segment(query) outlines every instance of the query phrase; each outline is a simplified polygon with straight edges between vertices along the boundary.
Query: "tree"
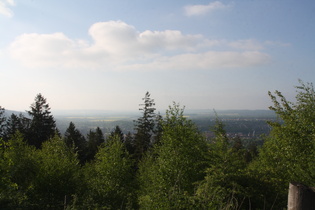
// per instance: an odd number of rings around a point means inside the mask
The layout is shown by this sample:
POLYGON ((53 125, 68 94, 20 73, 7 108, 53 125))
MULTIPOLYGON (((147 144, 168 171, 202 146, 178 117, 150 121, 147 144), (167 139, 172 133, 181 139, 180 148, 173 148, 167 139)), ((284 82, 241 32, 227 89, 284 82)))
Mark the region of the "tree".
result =
POLYGON ((71 196, 76 194, 81 182, 79 174, 80 167, 79 162, 75 153, 67 148, 64 141, 59 137, 56 134, 55 137, 43 143, 41 150, 37 150, 37 160, 39 168, 35 178, 32 193, 30 196, 30 199, 33 204, 33 209, 49 209, 47 208, 56 209, 60 209, 64 207, 64 203, 66 198, 67 204, 71 203, 71 196))
POLYGON ((206 209, 237 209, 244 208, 241 204, 249 195, 248 189, 245 182, 248 181, 246 171, 245 150, 243 150, 238 137, 232 145, 227 137, 223 122, 216 115, 216 122, 212 130, 215 134, 215 139, 209 144, 208 161, 208 167, 206 170, 206 175, 203 180, 199 183, 196 194, 196 199, 201 208, 206 209))
POLYGON ((113 131, 112 131, 110 135, 111 137, 118 136, 118 138, 122 141, 120 142, 124 142, 124 135, 121 129, 117 124, 115 128, 113 131))
POLYGON ((80 132, 77 128, 76 130, 75 124, 72 122, 70 122, 68 127, 65 133, 64 138, 65 143, 68 147, 69 148, 73 149, 74 152, 78 153, 78 157, 80 161, 81 165, 82 164, 86 161, 86 157, 87 143, 84 137, 80 132))
POLYGON ((26 137, 30 145, 34 145, 36 148, 40 148, 43 142, 47 141, 48 139, 53 137, 55 134, 56 130, 56 126, 54 118, 51 114, 50 108, 48 103, 46 102, 46 98, 45 98, 40 94, 38 94, 35 98, 35 102, 30 106, 31 110, 26 112, 30 115, 31 119, 31 122, 29 130, 26 137))
POLYGON ((0 106, 0 138, 4 136, 5 134, 5 130, 6 118, 4 114, 5 113, 5 109, 4 108, 0 106))
POLYGON ((134 154, 135 154, 134 140, 134 136, 130 133, 132 132, 128 132, 126 135, 124 143, 126 148, 128 152, 131 156, 134 154))
POLYGON ((296 87, 297 91, 296 99, 295 103, 289 101, 284 97, 280 91, 275 91, 275 95, 270 92, 268 93, 274 105, 269 108, 274 111, 279 119, 279 122, 269 122, 272 128, 270 135, 266 139, 264 144, 260 152, 256 166, 264 179, 268 180, 272 180, 276 188, 276 191, 283 207, 286 205, 287 188, 290 181, 300 182, 306 185, 315 186, 315 168, 314 164, 315 152, 315 95, 313 86, 310 82, 306 84, 299 80, 300 85, 296 87))
POLYGON ((89 163, 84 167, 85 171, 85 179, 87 183, 87 188, 86 192, 83 196, 84 202, 82 206, 91 209, 96 209, 100 208, 107 209, 129 209, 137 199, 133 197, 134 193, 134 189, 133 168, 132 170, 133 163, 126 150, 124 145, 117 136, 109 138, 104 145, 103 144, 96 156, 95 162, 89 163))
POLYGON ((206 162, 207 144, 204 137, 200 133, 193 122, 185 118, 183 114, 184 110, 180 108, 176 103, 174 106, 169 108, 166 112, 166 117, 163 123, 163 132, 161 138, 160 143, 154 146, 152 153, 148 154, 145 159, 141 162, 139 170, 140 193, 139 194, 140 207, 146 209, 192 209, 193 205, 192 198, 195 192, 195 183, 202 180, 204 176, 204 171, 206 167, 206 162))
POLYGON ((7 142, 1 141, 0 154, 0 173, 1 177, 0 182, 0 207, 6 209, 26 208, 30 208, 30 204, 28 198, 32 190, 34 181, 37 173, 38 173, 38 166, 36 158, 35 147, 29 145, 25 142, 21 133, 17 132, 16 134, 12 136, 7 142))
POLYGON ((137 159, 141 159, 141 158, 149 148, 151 145, 151 138, 155 131, 155 110, 154 106, 155 106, 154 100, 150 98, 150 93, 146 92, 144 99, 143 97, 144 103, 145 104, 140 104, 141 108, 138 109, 142 111, 142 117, 138 118, 135 122, 135 131, 136 131, 134 139, 135 153, 137 159))
POLYGON ((105 140, 104 137, 103 133, 99 127, 97 127, 95 131, 90 130, 90 131, 87 135, 87 141, 88 139, 87 145, 88 149, 87 147, 87 160, 93 160, 95 156, 95 155, 98 151, 99 146, 104 143, 105 140))
POLYGON ((5 136, 4 138, 5 140, 10 139, 12 135, 13 135, 18 131, 22 134, 27 135, 28 130, 29 131, 31 120, 27 118, 21 113, 18 115, 12 113, 10 117, 7 119, 5 136))

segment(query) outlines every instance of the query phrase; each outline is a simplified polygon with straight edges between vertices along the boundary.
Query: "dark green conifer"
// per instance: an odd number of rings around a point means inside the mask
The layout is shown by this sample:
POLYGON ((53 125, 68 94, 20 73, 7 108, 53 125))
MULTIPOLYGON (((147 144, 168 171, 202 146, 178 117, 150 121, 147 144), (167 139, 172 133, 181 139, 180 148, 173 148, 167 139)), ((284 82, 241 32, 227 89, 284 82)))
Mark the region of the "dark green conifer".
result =
POLYGON ((144 99, 143 97, 144 103, 139 105, 142 107, 138 109, 143 112, 142 113, 142 117, 138 118, 135 122, 135 132, 136 130, 134 141, 135 150, 135 154, 137 159, 141 159, 144 153, 148 150, 151 145, 152 135, 153 137, 155 126, 155 115, 156 117, 155 110, 157 110, 153 107, 155 106, 154 99, 150 99, 150 93, 146 92, 144 99))
POLYGON ((85 139, 78 129, 76 129, 75 124, 72 122, 70 122, 69 126, 66 131, 64 136, 64 140, 65 142, 68 147, 73 149, 74 151, 78 153, 78 157, 81 163, 84 163, 86 160, 86 152, 87 144, 85 139))
POLYGON ((41 94, 38 94, 35 98, 35 102, 30 106, 31 110, 27 112, 31 118, 30 127, 27 133, 26 138, 29 144, 32 145, 36 146, 36 148, 40 148, 43 142, 44 142, 51 138, 55 135, 56 129, 56 124, 53 116, 51 113, 49 105, 46 101, 46 97, 45 99, 41 94))

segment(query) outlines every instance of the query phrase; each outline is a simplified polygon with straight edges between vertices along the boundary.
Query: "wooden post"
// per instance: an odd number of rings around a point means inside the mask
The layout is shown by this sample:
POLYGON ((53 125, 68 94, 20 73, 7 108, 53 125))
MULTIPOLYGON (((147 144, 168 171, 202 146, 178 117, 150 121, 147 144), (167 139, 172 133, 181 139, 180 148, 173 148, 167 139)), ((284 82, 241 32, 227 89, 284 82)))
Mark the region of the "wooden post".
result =
POLYGON ((67 208, 67 195, 65 195, 64 200, 64 210, 68 209, 67 208))
POLYGON ((292 183, 289 184, 288 203, 288 210, 308 210, 315 209, 315 188, 308 187, 304 185, 297 183, 292 182, 292 183))

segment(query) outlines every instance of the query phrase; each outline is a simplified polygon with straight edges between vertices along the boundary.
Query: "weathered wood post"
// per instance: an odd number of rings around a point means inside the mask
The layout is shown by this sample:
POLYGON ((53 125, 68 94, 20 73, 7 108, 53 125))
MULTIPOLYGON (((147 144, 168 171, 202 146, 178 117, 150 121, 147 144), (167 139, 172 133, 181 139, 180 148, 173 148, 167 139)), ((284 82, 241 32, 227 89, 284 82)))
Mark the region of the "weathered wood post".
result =
POLYGON ((310 210, 315 209, 315 188, 309 187, 306 186, 301 184, 292 182, 292 183, 289 184, 288 203, 288 210, 310 210))
POLYGON ((65 195, 64 200, 64 210, 68 209, 67 208, 67 195, 65 195))

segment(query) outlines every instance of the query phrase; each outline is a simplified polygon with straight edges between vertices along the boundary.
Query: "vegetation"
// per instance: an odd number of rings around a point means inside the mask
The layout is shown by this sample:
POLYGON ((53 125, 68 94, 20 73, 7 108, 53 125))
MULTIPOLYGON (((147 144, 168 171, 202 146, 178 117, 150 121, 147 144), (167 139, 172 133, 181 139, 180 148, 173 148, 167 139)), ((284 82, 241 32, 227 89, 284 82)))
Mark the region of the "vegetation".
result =
POLYGON ((154 101, 147 92, 140 107, 143 115, 135 121, 134 132, 124 133, 118 125, 106 137, 99 127, 90 130, 85 138, 72 121, 63 136, 59 133, 47 102, 41 94, 37 95, 27 116, 13 114, 6 118, 4 108, 0 107, 0 209, 170 209, 284 209, 287 204, 287 191, 289 182, 295 181, 315 187, 315 167, 313 161, 315 157, 315 92, 312 84, 300 82, 297 88, 296 102, 290 102, 278 91, 269 94, 274 106, 269 107, 277 114, 278 121, 269 122, 271 133, 262 137, 264 144, 259 148, 252 142, 247 143, 239 136, 228 137, 224 122, 218 117, 210 130, 215 134, 213 138, 207 139, 193 121, 184 116, 184 109, 175 103, 167 109, 164 118, 155 112, 154 101))

